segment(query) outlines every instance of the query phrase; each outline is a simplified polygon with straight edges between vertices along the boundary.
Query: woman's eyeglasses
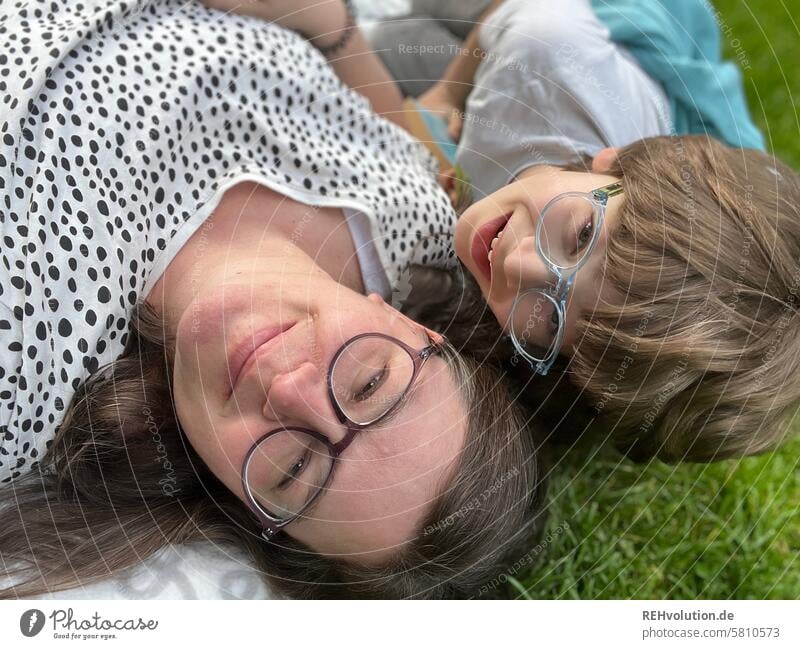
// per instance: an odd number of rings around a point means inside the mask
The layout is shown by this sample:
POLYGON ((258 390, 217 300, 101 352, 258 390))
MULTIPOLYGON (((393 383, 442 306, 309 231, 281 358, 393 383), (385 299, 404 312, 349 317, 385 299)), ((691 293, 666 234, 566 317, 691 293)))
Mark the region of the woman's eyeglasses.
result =
POLYGON ((331 403, 338 419, 348 430, 346 436, 335 445, 319 431, 302 428, 281 428, 270 431, 256 441, 245 456, 241 473, 243 491, 252 509, 258 516, 263 526, 262 537, 268 541, 281 529, 308 509, 330 482, 336 462, 358 432, 383 420, 401 404, 426 360, 441 349, 434 343, 418 350, 391 336, 379 333, 362 333, 348 340, 333 356, 327 377, 327 385, 331 403))
POLYGON ((566 316, 566 302, 577 272, 590 257, 602 229, 608 199, 621 193, 623 189, 620 181, 589 192, 566 192, 558 195, 548 202, 542 210, 536 227, 535 240, 537 253, 547 266, 553 281, 548 289, 530 289, 519 294, 513 303, 508 323, 509 337, 518 353, 527 360, 536 374, 547 375, 563 344, 566 316))

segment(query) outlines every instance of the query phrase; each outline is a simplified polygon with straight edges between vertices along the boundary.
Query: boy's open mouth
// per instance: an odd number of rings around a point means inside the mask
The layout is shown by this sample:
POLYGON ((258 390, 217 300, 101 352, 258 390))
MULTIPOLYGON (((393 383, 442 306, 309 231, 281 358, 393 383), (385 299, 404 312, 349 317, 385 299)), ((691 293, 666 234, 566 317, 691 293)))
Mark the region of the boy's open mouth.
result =
POLYGON ((510 212, 493 219, 480 226, 473 237, 471 252, 472 258, 477 267, 487 280, 491 280, 491 268, 494 250, 493 249, 500 239, 504 229, 511 217, 512 213, 510 212))

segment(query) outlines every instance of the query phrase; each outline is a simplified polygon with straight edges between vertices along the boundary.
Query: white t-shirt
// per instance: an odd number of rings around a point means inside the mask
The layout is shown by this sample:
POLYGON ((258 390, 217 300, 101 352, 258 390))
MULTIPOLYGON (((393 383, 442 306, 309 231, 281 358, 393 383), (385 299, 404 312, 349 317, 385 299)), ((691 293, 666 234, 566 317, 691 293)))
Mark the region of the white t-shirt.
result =
POLYGON ((473 89, 468 97, 457 159, 474 187, 474 197, 476 201, 501 188, 526 167, 541 164, 559 165, 573 161, 583 154, 593 155, 607 146, 624 146, 642 138, 672 133, 672 125, 668 101, 661 85, 646 74, 631 54, 611 40, 607 27, 596 17, 588 0, 506 0, 479 29, 479 43, 485 54, 476 72, 473 89))
POLYGON ((456 220, 446 194, 436 184, 436 160, 404 130, 373 114, 367 100, 341 83, 321 54, 298 35, 257 19, 211 10, 197 2, 180 0, 54 0, 0 4, 0 209, 0 484, 30 470, 45 451, 77 387, 91 374, 121 355, 127 340, 131 307, 147 295, 175 255, 213 210, 228 187, 246 180, 258 182, 307 204, 342 208, 353 232, 361 232, 357 247, 368 286, 380 286, 383 268, 386 292, 397 284, 408 262, 447 266, 455 263, 448 236, 456 220))

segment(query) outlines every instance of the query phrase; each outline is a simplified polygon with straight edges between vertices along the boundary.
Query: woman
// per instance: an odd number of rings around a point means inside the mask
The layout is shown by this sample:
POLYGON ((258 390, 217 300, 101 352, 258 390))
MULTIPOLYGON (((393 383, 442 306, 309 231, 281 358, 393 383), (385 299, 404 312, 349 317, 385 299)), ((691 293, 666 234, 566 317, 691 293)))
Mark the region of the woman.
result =
POLYGON ((371 112, 368 100, 349 90, 302 37, 272 25, 172 0, 129 3, 101 0, 89 3, 50 3, 50 14, 24 8, 3 15, 2 80, 5 150, 0 161, 4 194, 2 307, 3 480, 8 483, 0 547, 17 585, 0 593, 18 597, 92 582, 134 565, 166 544, 201 538, 239 543, 278 586, 295 595, 437 596, 470 593, 525 547, 541 524, 543 481, 524 413, 513 406, 496 370, 461 356, 439 336, 382 302, 410 262, 441 263, 449 253, 433 236, 452 227, 453 212, 436 182, 431 160, 405 132, 371 112))

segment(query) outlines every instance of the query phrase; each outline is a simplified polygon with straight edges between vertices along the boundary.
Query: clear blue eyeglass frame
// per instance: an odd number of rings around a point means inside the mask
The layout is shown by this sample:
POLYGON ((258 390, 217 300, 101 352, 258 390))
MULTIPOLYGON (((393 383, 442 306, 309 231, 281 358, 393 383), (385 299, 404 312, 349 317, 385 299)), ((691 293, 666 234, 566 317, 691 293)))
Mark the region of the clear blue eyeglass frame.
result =
POLYGON ((545 377, 559 354, 562 345, 565 331, 566 303, 577 273, 590 257, 602 230, 606 208, 609 199, 623 192, 622 182, 616 182, 589 192, 567 192, 557 195, 545 205, 539 217, 535 234, 535 242, 537 253, 547 267, 554 281, 547 289, 530 289, 519 294, 515 299, 510 312, 512 320, 517 306, 524 297, 531 294, 537 294, 551 302, 558 316, 558 328, 552 344, 541 359, 532 355, 513 333, 507 334, 519 355, 526 359, 535 373, 545 377), (592 238, 579 260, 570 267, 561 266, 549 259, 542 246, 541 232, 545 214, 554 203, 566 197, 583 197, 593 206, 595 217, 592 238))

